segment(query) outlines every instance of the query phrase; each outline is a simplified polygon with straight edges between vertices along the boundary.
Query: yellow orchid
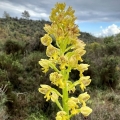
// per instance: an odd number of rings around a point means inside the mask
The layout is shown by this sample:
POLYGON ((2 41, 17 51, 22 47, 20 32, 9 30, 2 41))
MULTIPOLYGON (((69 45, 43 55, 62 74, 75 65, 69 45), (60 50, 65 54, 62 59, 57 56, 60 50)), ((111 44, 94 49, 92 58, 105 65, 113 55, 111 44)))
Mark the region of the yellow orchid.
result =
POLYGON ((45 72, 46 73, 49 69, 49 63, 50 61, 45 59, 41 59, 39 62, 39 63, 43 68, 42 67, 43 72, 45 72))
POLYGON ((45 24, 44 30, 49 34, 51 34, 55 31, 53 31, 54 29, 50 26, 52 25, 45 24))
POLYGON ((84 76, 83 75, 83 72, 87 70, 88 70, 89 65, 87 64, 86 64, 80 63, 82 64, 78 64, 76 68, 76 69, 80 71, 80 77, 84 76))
POLYGON ((57 113, 56 120, 68 120, 68 117, 66 112, 64 111, 60 111, 58 112, 57 113))
POLYGON ((79 101, 82 103, 87 101, 90 97, 89 93, 88 95, 87 92, 84 93, 80 94, 78 97, 79 101))
POLYGON ((49 69, 50 68, 55 71, 50 74, 49 78, 52 84, 53 84, 61 89, 60 93, 54 88, 53 88, 48 85, 43 85, 38 89, 40 93, 44 94, 47 101, 50 100, 56 103, 60 110, 57 114, 56 119, 57 120, 70 120, 71 117, 77 114, 81 113, 85 116, 88 116, 92 111, 92 109, 86 106, 86 102, 90 97, 90 95, 85 92, 81 94, 77 97, 70 97, 69 94, 72 91, 74 93, 76 89, 77 85, 79 85, 82 90, 83 91, 84 91, 91 81, 90 76, 84 76, 83 73, 84 71, 88 70, 89 65, 88 64, 80 63, 83 62, 82 57, 86 52, 85 47, 86 44, 82 41, 78 39, 79 34, 80 36, 80 31, 78 27, 75 23, 76 17, 75 18, 74 13, 75 11, 71 8, 73 7, 68 7, 68 9, 66 9, 66 4, 64 3, 57 3, 53 9, 52 9, 50 17, 49 17, 51 21, 51 25, 49 25, 45 24, 44 31, 45 29, 46 33, 41 39, 41 43, 45 46, 46 46, 46 54, 48 57, 48 59, 42 59, 38 62, 42 67, 42 71, 46 73, 49 69), (76 81, 72 81, 70 77, 70 73, 72 69, 77 70, 78 70, 80 74, 79 76, 80 78, 76 81), (52 39, 54 41, 55 45, 55 47, 52 43, 52 39))
POLYGON ((80 110, 81 112, 84 116, 88 116, 92 111, 92 109, 86 106, 83 106, 83 108, 82 106, 80 110))
POLYGON ((55 85, 61 87, 59 88, 64 88, 65 86, 63 80, 63 75, 58 73, 59 72, 54 72, 50 74, 50 79, 51 83, 53 83, 55 85))
POLYGON ((70 81, 67 82, 68 86, 68 91, 69 93, 73 92, 74 93, 76 89, 74 85, 73 87, 73 83, 70 81))
POLYGON ((59 50, 60 49, 58 49, 52 45, 51 44, 47 46, 46 54, 48 57, 52 57, 56 60, 58 58, 59 50))
POLYGON ((62 70, 67 68, 65 67, 68 66, 67 60, 66 56, 60 56, 58 60, 58 62, 60 66, 61 71, 62 70))
POLYGON ((72 69, 73 68, 78 64, 78 61, 77 56, 73 55, 74 56, 71 56, 68 62, 72 69))
POLYGON ((71 115, 74 115, 79 113, 79 110, 76 108, 80 107, 78 106, 79 100, 78 98, 72 97, 70 99, 69 97, 68 103, 68 107, 71 113, 71 115))
POLYGON ((43 85, 39 85, 42 87, 38 89, 39 92, 46 95, 43 97, 48 99, 45 100, 47 101, 51 98, 50 94, 51 96, 51 87, 48 85, 47 85, 41 84, 43 85))
POLYGON ((59 96, 58 95, 55 91, 52 91, 51 94, 51 99, 54 103, 55 102, 57 101, 59 96))
POLYGON ((47 46, 51 44, 52 42, 52 38, 47 34, 45 34, 44 37, 41 38, 41 41, 43 45, 47 46))
POLYGON ((83 90, 87 88, 85 87, 89 85, 91 81, 90 76, 82 76, 79 81, 80 82, 80 86, 83 91, 85 91, 83 90))
POLYGON ((47 101, 51 99, 54 103, 55 102, 57 101, 60 94, 58 94, 60 93, 49 86, 49 85, 42 84, 39 86, 41 86, 38 90, 40 93, 45 94, 44 98, 46 98, 46 102, 47 101))

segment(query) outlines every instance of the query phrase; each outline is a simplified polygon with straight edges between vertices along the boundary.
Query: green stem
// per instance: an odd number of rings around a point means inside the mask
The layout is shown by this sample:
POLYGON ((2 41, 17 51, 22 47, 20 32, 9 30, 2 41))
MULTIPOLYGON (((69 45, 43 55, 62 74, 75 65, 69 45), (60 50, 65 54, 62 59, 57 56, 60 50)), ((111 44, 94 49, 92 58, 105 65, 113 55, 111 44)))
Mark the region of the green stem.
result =
POLYGON ((68 115, 69 117, 69 111, 67 103, 68 99, 68 95, 67 84, 63 90, 63 98, 62 99, 63 109, 68 115))
POLYGON ((63 109, 59 101, 57 100, 55 101, 60 110, 63 111, 63 109))
POLYGON ((61 98, 63 97, 56 89, 52 88, 52 90, 56 92, 61 98))
POLYGON ((57 72, 59 73, 60 72, 56 67, 54 64, 50 63, 49 62, 49 66, 57 72))
POLYGON ((68 90, 70 90, 74 87, 80 84, 79 80, 78 80, 72 84, 69 88, 68 90))
POLYGON ((69 110, 67 102, 69 97, 68 92, 68 87, 67 83, 69 75, 68 72, 68 70, 66 71, 67 70, 63 71, 63 73, 65 81, 63 82, 65 82, 65 86, 62 91, 63 95, 62 102, 63 106, 63 110, 68 114, 69 117, 69 110))

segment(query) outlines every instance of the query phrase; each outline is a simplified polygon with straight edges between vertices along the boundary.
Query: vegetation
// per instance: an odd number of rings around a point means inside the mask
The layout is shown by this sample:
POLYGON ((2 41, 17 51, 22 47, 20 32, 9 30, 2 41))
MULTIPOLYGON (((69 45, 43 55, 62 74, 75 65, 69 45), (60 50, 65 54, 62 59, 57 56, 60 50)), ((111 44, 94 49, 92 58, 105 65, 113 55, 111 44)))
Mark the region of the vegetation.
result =
MULTIPOLYGON (((4 92, 0 93, 0 103, 2 103, 0 107, 0 116, 6 116, 5 120, 6 119, 13 120, 31 120, 33 116, 35 120, 38 118, 52 120, 54 120, 56 111, 58 111, 58 109, 55 105, 50 102, 46 102, 43 97, 38 91, 39 85, 44 83, 50 85, 49 78, 49 73, 51 73, 51 69, 44 75, 41 70, 41 68, 37 62, 42 58, 48 58, 45 54, 45 47, 40 43, 40 38, 44 36, 45 32, 43 28, 45 24, 51 24, 49 21, 39 20, 34 21, 32 20, 14 18, 8 17, 10 18, 0 18, 0 87, 4 92), (2 89, 5 87, 5 90, 2 89)), ((87 91, 92 95, 91 99, 88 103, 93 110, 93 113, 87 118, 93 120, 112 120, 112 119, 116 120, 120 119, 120 113, 118 112, 120 108, 120 97, 118 93, 120 92, 120 34, 113 36, 102 38, 97 38, 93 36, 88 33, 83 33, 78 37, 86 42, 86 53, 83 57, 85 63, 90 65, 89 69, 83 73, 86 76, 91 76, 92 81, 87 91), (95 91, 96 87, 99 90, 95 91)), ((79 71, 73 70, 72 71, 69 76, 76 81, 79 77, 79 71)), ((82 116, 79 115, 71 119, 76 120, 84 119, 82 116)), ((80 92, 78 88, 74 95, 78 96, 80 92)))
POLYGON ((30 15, 28 11, 24 10, 24 12, 22 12, 22 17, 26 19, 29 19, 30 15))

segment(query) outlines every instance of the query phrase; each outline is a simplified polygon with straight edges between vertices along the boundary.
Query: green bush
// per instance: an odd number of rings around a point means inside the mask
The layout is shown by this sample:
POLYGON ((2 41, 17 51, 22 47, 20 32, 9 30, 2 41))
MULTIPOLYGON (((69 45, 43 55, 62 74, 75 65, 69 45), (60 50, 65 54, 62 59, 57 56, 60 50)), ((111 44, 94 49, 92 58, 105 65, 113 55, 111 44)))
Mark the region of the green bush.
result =
POLYGON ((103 58, 103 63, 101 67, 101 70, 100 75, 102 83, 101 84, 104 88, 106 86, 112 88, 116 88, 116 85, 119 83, 118 78, 119 78, 119 74, 116 68, 117 64, 118 66, 118 62, 116 58, 117 57, 111 56, 107 57, 109 56, 107 56, 103 58))
POLYGON ((18 85, 22 82, 18 79, 21 75, 21 74, 24 70, 23 66, 20 62, 19 60, 15 60, 12 58, 14 58, 12 54, 8 55, 7 55, 4 53, 0 53, 0 69, 1 67, 0 71, 0 75, 1 81, 0 79, 1 83, 2 83, 6 81, 10 81, 13 86, 13 87, 18 88, 18 85))
POLYGON ((106 51, 108 55, 112 55, 118 53, 119 50, 118 49, 120 46, 118 46, 119 44, 118 45, 119 41, 117 41, 119 40, 115 41, 115 37, 111 36, 109 37, 104 38, 105 48, 106 46, 106 51))
POLYGON ((4 51, 8 54, 12 54, 10 53, 14 54, 18 53, 16 54, 21 53, 23 54, 25 49, 25 42, 21 41, 13 40, 7 40, 4 45, 4 51))

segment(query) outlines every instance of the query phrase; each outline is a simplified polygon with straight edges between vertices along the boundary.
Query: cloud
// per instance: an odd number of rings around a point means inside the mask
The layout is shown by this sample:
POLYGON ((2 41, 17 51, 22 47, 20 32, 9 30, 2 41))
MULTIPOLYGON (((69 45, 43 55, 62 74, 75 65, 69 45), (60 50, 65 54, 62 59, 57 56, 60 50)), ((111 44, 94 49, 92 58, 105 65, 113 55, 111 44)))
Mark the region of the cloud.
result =
POLYGON ((42 18, 46 20, 47 19, 48 20, 49 13, 48 15, 45 9, 46 8, 40 8, 36 7, 33 3, 33 5, 28 3, 28 4, 25 5, 13 3, 8 1, 7 2, 1 1, 0 2, 0 17, 2 17, 4 12, 5 11, 10 14, 11 17, 19 17, 20 18, 22 14, 22 11, 23 13, 25 9, 26 10, 29 12, 31 19, 41 19, 42 18))
POLYGON ((120 33, 120 27, 116 26, 118 25, 113 24, 104 29, 102 28, 101 32, 94 35, 98 37, 103 37, 108 36, 115 35, 119 33, 120 33))
POLYGON ((60 2, 65 2, 67 6, 72 6, 75 11, 75 14, 79 22, 86 22, 90 21, 97 22, 101 21, 104 22, 115 22, 120 21, 120 9, 119 4, 120 6, 120 0, 114 0, 116 1, 110 0, 106 0, 103 2, 100 1, 102 0, 74 0, 76 1, 70 0, 72 1, 64 0, 49 0, 51 1, 43 0, 4 0, 0 0, 0 17, 2 17, 4 11, 8 12, 11 16, 17 17, 21 17, 21 11, 28 10, 28 13, 29 11, 31 15, 31 19, 49 19, 48 16, 50 13, 52 8, 54 7, 55 3, 60 2))

